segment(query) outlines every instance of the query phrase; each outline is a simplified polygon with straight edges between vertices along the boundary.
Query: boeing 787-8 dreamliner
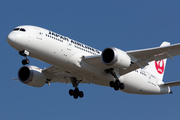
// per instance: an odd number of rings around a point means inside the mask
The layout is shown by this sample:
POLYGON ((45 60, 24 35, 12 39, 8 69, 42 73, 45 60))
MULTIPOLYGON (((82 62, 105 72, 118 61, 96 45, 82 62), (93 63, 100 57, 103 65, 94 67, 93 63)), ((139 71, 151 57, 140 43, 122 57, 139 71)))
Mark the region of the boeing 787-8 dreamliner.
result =
POLYGON ((163 81, 163 77, 165 69, 166 63, 167 58, 173 59, 173 56, 180 55, 180 43, 171 45, 169 42, 164 42, 158 47, 136 50, 128 51, 124 51, 118 48, 113 47, 105 48, 102 52, 94 48, 76 41, 67 37, 61 35, 46 29, 35 26, 25 25, 23 26, 19 26, 15 28, 11 31, 7 37, 7 41, 12 47, 18 51, 20 55, 24 56, 26 58, 22 62, 23 66, 19 69, 18 74, 18 79, 23 83, 35 87, 41 87, 47 83, 48 84, 55 82, 68 83, 72 83, 74 89, 69 89, 69 94, 76 99, 79 97, 82 98, 84 95, 84 93, 78 89, 78 84, 83 83, 92 83, 98 85, 105 86, 109 86, 116 90, 120 90, 127 93, 152 95, 173 93, 172 92, 169 87, 180 85, 180 81, 165 83, 163 81), (29 62, 28 56, 32 57, 39 60, 43 61, 52 65, 48 68, 42 69, 35 66, 28 66, 29 62))

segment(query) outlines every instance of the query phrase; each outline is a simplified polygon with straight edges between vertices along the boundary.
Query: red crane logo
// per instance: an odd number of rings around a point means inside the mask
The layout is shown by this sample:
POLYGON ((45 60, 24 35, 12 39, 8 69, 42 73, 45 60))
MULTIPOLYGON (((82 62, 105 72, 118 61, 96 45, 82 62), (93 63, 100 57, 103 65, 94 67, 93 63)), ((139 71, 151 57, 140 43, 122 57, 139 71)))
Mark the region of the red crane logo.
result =
POLYGON ((155 60, 155 66, 158 73, 161 74, 164 72, 164 60, 161 60, 157 62, 155 60))

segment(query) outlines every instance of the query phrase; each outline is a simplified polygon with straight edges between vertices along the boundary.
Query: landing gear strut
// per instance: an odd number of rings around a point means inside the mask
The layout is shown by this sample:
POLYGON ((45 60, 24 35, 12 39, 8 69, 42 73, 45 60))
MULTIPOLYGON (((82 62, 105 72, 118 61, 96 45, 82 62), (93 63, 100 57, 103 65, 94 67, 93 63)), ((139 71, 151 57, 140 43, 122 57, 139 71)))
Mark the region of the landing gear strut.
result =
POLYGON ((109 86, 110 84, 110 87, 114 88, 115 92, 116 91, 120 89, 123 90, 125 87, 123 83, 121 83, 118 77, 120 76, 119 73, 119 71, 117 70, 113 70, 115 69, 111 68, 104 71, 107 73, 109 73, 116 79, 114 83, 114 81, 110 81, 109 86))
POLYGON ((19 53, 20 55, 25 57, 26 58, 22 60, 22 64, 25 65, 30 63, 29 59, 27 59, 27 55, 29 55, 29 52, 25 50, 21 51, 19 51, 19 53))
POLYGON ((80 92, 78 86, 77 88, 78 84, 83 80, 78 80, 74 77, 72 77, 70 78, 73 86, 74 87, 76 88, 74 90, 72 89, 69 90, 69 95, 74 97, 74 99, 77 99, 78 97, 82 98, 84 95, 84 94, 81 90, 80 92))

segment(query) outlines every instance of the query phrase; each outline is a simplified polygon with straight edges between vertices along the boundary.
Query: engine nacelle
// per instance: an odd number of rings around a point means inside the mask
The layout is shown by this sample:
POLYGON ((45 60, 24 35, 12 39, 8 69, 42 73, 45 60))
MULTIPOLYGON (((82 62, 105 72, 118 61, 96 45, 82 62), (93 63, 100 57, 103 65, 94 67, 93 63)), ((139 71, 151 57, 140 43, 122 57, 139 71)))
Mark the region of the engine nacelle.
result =
POLYGON ((18 72, 18 77, 21 82, 28 85, 35 87, 42 87, 46 82, 46 78, 44 74, 42 73, 42 69, 39 68, 35 66, 24 66, 20 68, 18 72))
POLYGON ((101 57, 101 58, 105 65, 110 66, 117 68, 120 68, 125 69, 129 67, 131 63, 131 59, 127 54, 126 52, 116 48, 112 47, 111 48, 107 48, 103 50, 101 57))

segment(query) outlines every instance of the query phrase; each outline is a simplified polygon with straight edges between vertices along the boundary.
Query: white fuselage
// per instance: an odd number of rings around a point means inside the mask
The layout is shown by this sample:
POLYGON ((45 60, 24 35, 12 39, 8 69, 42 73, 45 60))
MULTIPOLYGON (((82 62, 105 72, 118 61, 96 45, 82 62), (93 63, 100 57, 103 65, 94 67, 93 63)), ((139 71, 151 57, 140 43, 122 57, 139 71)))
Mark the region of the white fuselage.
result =
MULTIPOLYGON (((109 86, 109 82, 115 79, 112 75, 108 74, 104 71, 96 68, 83 61, 82 60, 82 56, 99 55, 102 53, 98 50, 81 43, 78 42, 71 39, 42 28, 34 26, 20 26, 17 28, 22 28, 26 29, 26 32, 22 31, 18 30, 19 31, 13 30, 8 36, 8 43, 14 48, 19 51, 26 50, 29 52, 29 56, 45 62, 59 67, 65 72, 70 74, 78 79, 82 79, 90 83, 96 84, 98 85, 109 86)), ((124 75, 120 77, 120 81, 124 83, 125 87, 122 91, 129 93, 140 94, 165 94, 170 93, 170 88, 168 87, 162 87, 158 86, 158 79, 154 76, 149 73, 148 73, 142 69, 139 69, 124 75)))

